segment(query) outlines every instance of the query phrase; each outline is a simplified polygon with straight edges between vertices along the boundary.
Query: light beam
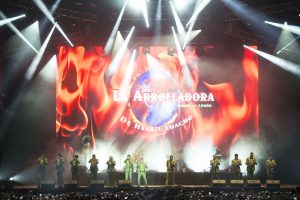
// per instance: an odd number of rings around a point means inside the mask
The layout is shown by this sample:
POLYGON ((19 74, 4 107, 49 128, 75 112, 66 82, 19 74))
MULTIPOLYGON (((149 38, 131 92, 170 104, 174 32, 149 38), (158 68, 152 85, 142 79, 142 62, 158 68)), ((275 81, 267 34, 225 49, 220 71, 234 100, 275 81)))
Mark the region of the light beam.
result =
POLYGON ((266 53, 250 47, 245 45, 244 46, 244 47, 254 52, 272 63, 293 74, 299 77, 300 77, 300 65, 296 64, 278 57, 266 53))
POLYGON ((120 89, 120 93, 121 99, 126 99, 128 91, 130 84, 130 83, 134 69, 135 59, 136 54, 136 50, 133 51, 133 52, 129 63, 123 80, 122 81, 120 89))
POLYGON ((179 18, 177 13, 171 0, 170 3, 172 10, 176 25, 177 29, 179 34, 184 34, 185 32, 185 30, 181 21, 180 18, 179 18))
POLYGON ((40 62, 48 44, 53 33, 56 26, 56 24, 55 24, 48 35, 41 47, 38 55, 36 55, 26 72, 25 75, 25 76, 27 80, 31 80, 36 70, 38 65, 40 62))
POLYGON ((277 23, 266 21, 265 22, 265 23, 279 28, 284 29, 298 35, 300 35, 300 28, 299 26, 284 24, 277 23))
POLYGON ((105 78, 110 78, 118 69, 119 65, 121 62, 123 57, 126 52, 127 48, 128 45, 135 28, 136 27, 132 27, 132 28, 125 40, 121 47, 112 61, 109 67, 105 76, 107 77, 105 78))
MULTIPOLYGON (((9 23, 7 24, 12 31, 30 47, 38 54, 39 54, 38 50, 36 50, 36 49, 28 40, 15 26, 11 23, 9 23)), ((0 11, 0 14, 1 18, 6 19, 8 18, 0 11)))
POLYGON ((70 45, 72 47, 74 46, 67 36, 59 25, 58 23, 57 25, 55 21, 54 18, 51 13, 43 2, 42 0, 33 0, 33 1, 36 5, 44 14, 54 26, 56 24, 56 27, 58 30, 60 32, 70 45))
POLYGON ((1 20, 0 21, 0 26, 2 26, 6 24, 16 20, 22 18, 26 16, 25 14, 22 15, 14 17, 1 20))
POLYGON ((139 0, 142 1, 142 11, 145 19, 146 27, 149 28, 150 26, 149 27, 148 13, 147 8, 147 4, 146 0, 139 0))
POLYGON ((122 18, 123 15, 127 4, 127 3, 126 1, 118 17, 116 24, 115 24, 110 36, 107 42, 106 43, 104 50, 104 51, 106 54, 110 54, 112 50, 115 39, 121 22, 122 18))
POLYGON ((189 69, 188 66, 187 62, 185 58, 182 50, 178 39, 176 33, 174 29, 174 27, 172 27, 172 30, 176 46, 181 67, 183 69, 184 75, 184 82, 186 87, 191 88, 193 86, 193 82, 191 74, 189 69))
POLYGON ((292 40, 284 46, 279 50, 275 53, 278 55, 279 54, 288 47, 293 44, 296 40, 300 38, 300 35, 298 36, 292 40))
POLYGON ((197 7, 192 16, 186 25, 187 26, 189 26, 194 20, 195 22, 198 16, 205 7, 209 4, 211 0, 203 0, 197 7))

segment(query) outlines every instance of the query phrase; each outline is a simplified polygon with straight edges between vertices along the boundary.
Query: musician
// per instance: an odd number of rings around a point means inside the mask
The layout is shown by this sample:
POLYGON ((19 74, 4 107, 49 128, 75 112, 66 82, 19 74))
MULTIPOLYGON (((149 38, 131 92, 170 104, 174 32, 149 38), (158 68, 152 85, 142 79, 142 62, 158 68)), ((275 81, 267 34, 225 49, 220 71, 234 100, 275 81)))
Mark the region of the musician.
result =
POLYGON ((131 182, 132 180, 132 176, 133 164, 131 159, 131 155, 128 154, 126 160, 124 161, 125 165, 125 180, 131 182))
POLYGON ((56 171, 57 175, 58 187, 63 187, 63 175, 65 170, 64 165, 64 157, 63 159, 62 154, 59 153, 57 156, 56 161, 55 159, 56 171))
POLYGON ((250 155, 251 156, 246 159, 247 171, 247 179, 253 179, 254 175, 255 167, 256 164, 257 166, 257 162, 255 157, 254 156, 253 152, 251 152, 250 155))
POLYGON ((89 161, 90 165, 90 169, 92 177, 92 179, 96 180, 97 179, 98 165, 99 162, 98 159, 97 159, 95 154, 93 154, 91 159, 89 161))
POLYGON ((166 185, 169 185, 170 177, 172 180, 172 185, 175 185, 175 178, 174 174, 175 176, 176 165, 176 161, 173 160, 173 156, 171 154, 169 160, 167 160, 166 165, 167 169, 166 180, 166 185))
POLYGON ((266 161, 266 167, 267 175, 267 179, 271 180, 274 179, 275 175, 276 162, 273 158, 271 154, 270 154, 268 159, 266 161))
POLYGON ((138 182, 138 186, 140 186, 140 182, 141 178, 143 178, 146 186, 147 188, 148 183, 147 185, 147 181, 146 172, 148 168, 147 164, 143 161, 143 158, 140 158, 140 160, 137 165, 138 182))
POLYGON ((236 180, 241 179, 241 171, 240 167, 242 164, 241 160, 238 158, 238 154, 235 154, 235 156, 233 160, 231 162, 231 167, 233 175, 233 178, 236 180))
POLYGON ((79 176, 79 165, 80 163, 78 159, 78 155, 75 155, 74 153, 73 158, 70 162, 71 167, 72 179, 73 180, 77 180, 78 182, 79 176))
POLYGON ((115 185, 115 176, 116 170, 115 168, 116 162, 114 161, 112 156, 110 156, 108 161, 106 162, 107 166, 108 180, 109 186, 112 187, 115 185))
POLYGON ((213 155, 213 158, 210 162, 211 167, 210 171, 211 175, 211 180, 218 179, 219 169, 220 162, 216 155, 213 155))
POLYGON ((46 155, 40 155, 42 156, 37 159, 38 167, 38 184, 40 188, 41 185, 41 181, 45 180, 46 166, 48 162, 48 159, 44 156, 46 155))

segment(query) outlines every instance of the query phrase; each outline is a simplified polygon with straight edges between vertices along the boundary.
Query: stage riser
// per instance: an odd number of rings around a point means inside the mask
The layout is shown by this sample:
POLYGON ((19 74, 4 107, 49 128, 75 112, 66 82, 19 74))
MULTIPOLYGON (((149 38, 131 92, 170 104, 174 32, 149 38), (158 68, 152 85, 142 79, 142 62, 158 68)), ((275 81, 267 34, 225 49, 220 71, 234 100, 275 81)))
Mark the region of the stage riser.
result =
MULTIPOLYGON (((175 180, 177 185, 211 185, 211 176, 209 172, 189 172, 183 173, 175 173, 175 180)), ((162 172, 158 172, 149 171, 147 174, 148 185, 165 185, 166 173, 162 172)), ((78 186, 89 186, 91 182, 91 174, 87 172, 86 167, 80 167, 79 172, 79 177, 78 186)), ((223 172, 219 174, 218 179, 226 180, 226 184, 229 185, 229 181, 233 179, 232 174, 223 172)), ((97 180, 104 180, 104 184, 108 186, 108 178, 107 173, 103 172, 104 173, 98 173, 97 180)), ((124 172, 117 172, 115 178, 116 176, 116 184, 120 180, 124 180, 125 176, 124 172)), ((53 181, 56 185, 56 176, 50 176, 51 173, 47 172, 46 180, 53 181)), ((132 178, 132 184, 137 186, 137 173, 133 173, 132 178)), ((70 173, 65 173, 64 178, 65 181, 70 181, 71 177, 70 173)), ((37 183, 37 179, 32 179, 32 183, 37 183)), ((262 177, 262 182, 264 185, 265 181, 262 177)), ((143 180, 141 178, 141 184, 144 184, 143 180)), ((260 180, 259 176, 256 177, 260 180)))
MULTIPOLYGON (((182 174, 184 173, 177 173, 176 175, 175 173, 175 178, 176 184, 187 185, 197 185, 210 184, 211 180, 210 178, 210 174, 202 173, 188 173, 182 174)), ((165 183, 166 177, 166 173, 160 173, 154 172, 156 173, 147 173, 147 177, 148 185, 164 185, 165 183)), ((85 174, 79 178, 79 185, 89 185, 90 183, 90 174, 85 174)), ((108 183, 108 177, 106 173, 99 173, 97 177, 97 179, 104 180, 104 184, 107 185, 108 183)), ((124 180, 124 173, 121 173, 117 172, 115 178, 116 176, 116 182, 117 184, 119 180, 124 180)), ((137 185, 137 173, 133 173, 132 176, 132 183, 133 185, 137 185)), ((141 184, 143 185, 144 184, 143 179, 141 179, 141 184)))

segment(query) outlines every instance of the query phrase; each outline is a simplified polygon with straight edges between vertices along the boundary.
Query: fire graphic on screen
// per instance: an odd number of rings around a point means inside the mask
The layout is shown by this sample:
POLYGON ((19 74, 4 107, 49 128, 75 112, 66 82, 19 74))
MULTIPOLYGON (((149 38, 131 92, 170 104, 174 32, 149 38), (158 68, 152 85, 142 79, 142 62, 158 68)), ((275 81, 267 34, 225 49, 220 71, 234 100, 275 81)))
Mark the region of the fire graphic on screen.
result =
POLYGON ((177 54, 168 54, 168 47, 150 47, 150 54, 145 54, 142 46, 138 49, 132 68, 129 67, 131 58, 130 52, 125 55, 116 70, 109 71, 112 60, 109 56, 105 55, 102 47, 96 47, 92 50, 81 47, 72 48, 60 46, 58 56, 58 70, 56 88, 56 135, 65 138, 80 138, 84 135, 90 135, 95 146, 95 139, 107 139, 111 137, 125 138, 138 136, 147 141, 153 141, 162 138, 170 138, 174 143, 183 145, 187 142, 195 141, 202 137, 210 136, 217 147, 222 147, 224 139, 230 138, 231 144, 235 142, 249 125, 258 134, 258 57, 252 52, 245 48, 242 63, 244 78, 242 97, 237 98, 232 83, 210 84, 204 80, 200 80, 199 61, 194 48, 187 48, 183 53, 188 66, 182 66, 177 54))

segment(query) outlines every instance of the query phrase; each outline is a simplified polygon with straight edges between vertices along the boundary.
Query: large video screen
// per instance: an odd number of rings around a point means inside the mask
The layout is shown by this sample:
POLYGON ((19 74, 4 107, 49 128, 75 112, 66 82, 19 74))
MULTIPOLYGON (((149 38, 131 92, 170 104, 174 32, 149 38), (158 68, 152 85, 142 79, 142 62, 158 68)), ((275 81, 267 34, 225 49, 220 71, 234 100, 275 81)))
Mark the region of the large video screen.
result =
POLYGON ((208 64, 199 57, 195 47, 191 46, 179 51, 174 48, 162 46, 143 46, 133 49, 108 55, 104 53, 103 46, 87 47, 80 46, 73 48, 62 46, 58 49, 57 62, 58 60, 56 88, 56 134, 59 139, 65 141, 65 150, 73 152, 81 152, 86 158, 94 153, 103 161, 100 165, 100 169, 105 169, 105 161, 111 154, 117 162, 117 168, 122 168, 123 159, 130 153, 135 160, 142 157, 148 162, 149 170, 165 171, 165 162, 171 153, 178 162, 178 169, 190 169, 194 171, 202 171, 209 170, 209 161, 215 153, 219 153, 224 160, 231 158, 235 145, 245 137, 259 138, 258 118, 259 114, 258 95, 258 56, 245 48, 242 57, 236 61, 234 70, 221 69, 227 67, 224 62, 218 60, 220 70, 209 69, 214 61, 208 64), (209 79, 202 73, 203 65, 210 71, 209 79), (231 78, 220 79, 220 76, 231 78))

